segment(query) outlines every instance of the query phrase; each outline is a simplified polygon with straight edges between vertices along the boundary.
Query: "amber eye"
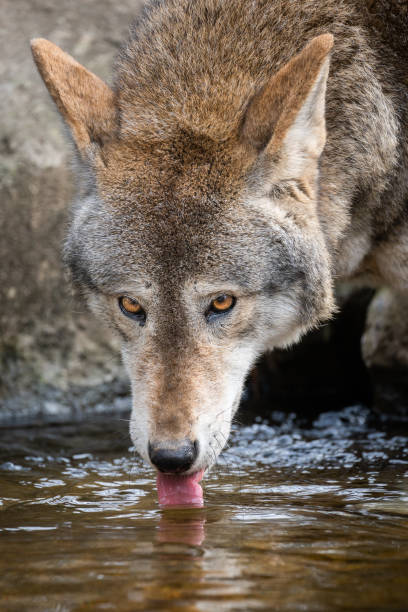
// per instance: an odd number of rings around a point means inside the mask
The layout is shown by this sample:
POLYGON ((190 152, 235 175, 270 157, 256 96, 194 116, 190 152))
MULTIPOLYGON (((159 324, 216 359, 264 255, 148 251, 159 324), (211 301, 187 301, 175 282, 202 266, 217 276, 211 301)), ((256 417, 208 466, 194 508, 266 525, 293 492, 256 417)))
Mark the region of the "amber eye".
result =
POLYGON ((229 309, 233 306, 234 302, 234 300, 233 296, 229 295, 223 295, 225 294, 218 296, 216 299, 211 302, 211 306, 214 310, 219 311, 225 311, 229 309))
POLYGON ((146 314, 138 301, 129 297, 125 296, 121 296, 118 301, 119 302, 119 306, 122 312, 128 317, 136 319, 143 322, 146 318, 146 314))
POLYGON ((207 315, 208 316, 226 313, 228 311, 232 309, 236 302, 235 297, 227 294, 220 295, 211 302, 207 315))

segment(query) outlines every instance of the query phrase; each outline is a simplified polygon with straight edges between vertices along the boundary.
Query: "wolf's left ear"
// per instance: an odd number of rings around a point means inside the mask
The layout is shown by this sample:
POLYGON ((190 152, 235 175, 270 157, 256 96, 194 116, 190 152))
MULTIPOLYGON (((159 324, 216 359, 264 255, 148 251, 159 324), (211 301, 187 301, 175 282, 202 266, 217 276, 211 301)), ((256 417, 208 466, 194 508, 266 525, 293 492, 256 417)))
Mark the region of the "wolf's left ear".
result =
POLYGON ((274 156, 277 154, 280 178, 302 178, 316 167, 316 163, 324 148, 326 136, 325 123, 325 95, 329 66, 329 54, 333 45, 333 35, 323 34, 311 40, 302 51, 281 68, 251 100, 246 111, 240 133, 241 141, 260 153, 263 151, 274 156))
POLYGON ((115 128, 116 117, 113 91, 98 77, 85 68, 57 46, 45 39, 35 39, 30 42, 35 62, 47 88, 63 117, 70 128, 74 139, 81 154, 85 157, 88 147, 93 143, 100 145, 110 136, 115 128))

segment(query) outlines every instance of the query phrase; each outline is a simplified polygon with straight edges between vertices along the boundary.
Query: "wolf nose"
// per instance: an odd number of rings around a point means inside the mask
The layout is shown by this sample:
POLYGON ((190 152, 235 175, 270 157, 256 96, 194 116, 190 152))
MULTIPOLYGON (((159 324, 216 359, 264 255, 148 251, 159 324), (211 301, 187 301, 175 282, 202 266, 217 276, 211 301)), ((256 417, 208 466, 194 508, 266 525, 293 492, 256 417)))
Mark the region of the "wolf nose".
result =
POLYGON ((159 471, 167 473, 179 473, 187 471, 193 464, 197 457, 198 453, 198 445, 197 441, 193 442, 189 440, 184 440, 179 443, 149 443, 148 450, 151 462, 156 466, 159 471))

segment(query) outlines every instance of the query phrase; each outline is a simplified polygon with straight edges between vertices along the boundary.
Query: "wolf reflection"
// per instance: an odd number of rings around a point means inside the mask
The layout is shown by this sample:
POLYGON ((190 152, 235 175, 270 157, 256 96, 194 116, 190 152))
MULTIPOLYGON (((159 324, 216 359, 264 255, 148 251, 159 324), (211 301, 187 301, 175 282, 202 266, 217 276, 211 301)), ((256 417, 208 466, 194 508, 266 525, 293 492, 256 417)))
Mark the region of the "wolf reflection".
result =
POLYGON ((179 511, 164 511, 158 524, 156 540, 160 543, 165 543, 184 544, 192 546, 199 546, 205 541, 205 531, 206 517, 205 512, 198 509, 194 509, 187 512, 179 511))

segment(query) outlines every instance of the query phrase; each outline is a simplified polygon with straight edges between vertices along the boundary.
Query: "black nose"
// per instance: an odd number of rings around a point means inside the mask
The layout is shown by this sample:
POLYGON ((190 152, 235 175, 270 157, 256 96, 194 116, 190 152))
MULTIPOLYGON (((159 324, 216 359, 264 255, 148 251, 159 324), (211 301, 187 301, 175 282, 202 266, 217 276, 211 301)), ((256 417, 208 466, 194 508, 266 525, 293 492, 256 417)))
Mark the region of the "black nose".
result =
POLYGON ((197 457, 198 453, 198 446, 197 441, 193 442, 189 440, 185 440, 175 443, 170 442, 150 443, 148 449, 151 462, 162 472, 169 473, 179 473, 187 471, 193 464, 197 457))

